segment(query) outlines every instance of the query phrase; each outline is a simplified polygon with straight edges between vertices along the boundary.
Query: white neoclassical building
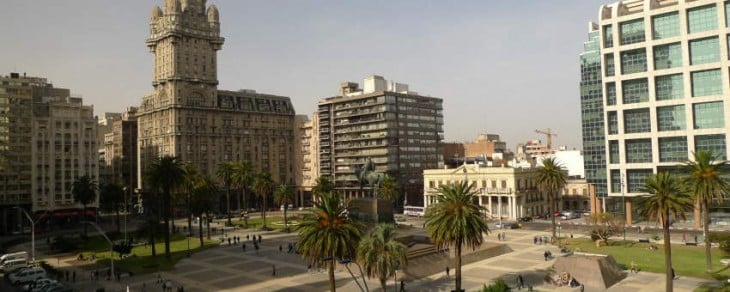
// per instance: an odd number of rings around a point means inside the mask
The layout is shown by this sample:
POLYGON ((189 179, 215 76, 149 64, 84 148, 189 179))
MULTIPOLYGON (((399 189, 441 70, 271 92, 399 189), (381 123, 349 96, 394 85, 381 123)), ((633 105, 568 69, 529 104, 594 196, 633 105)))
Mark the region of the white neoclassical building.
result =
POLYGON ((549 209, 547 203, 547 198, 538 191, 536 182, 537 168, 489 167, 474 165, 463 165, 454 169, 436 169, 424 170, 424 208, 436 202, 438 194, 437 188, 442 185, 459 182, 465 180, 474 184, 479 194, 479 204, 485 207, 487 211, 487 215, 493 218, 500 218, 515 220, 520 217, 547 213, 549 209))

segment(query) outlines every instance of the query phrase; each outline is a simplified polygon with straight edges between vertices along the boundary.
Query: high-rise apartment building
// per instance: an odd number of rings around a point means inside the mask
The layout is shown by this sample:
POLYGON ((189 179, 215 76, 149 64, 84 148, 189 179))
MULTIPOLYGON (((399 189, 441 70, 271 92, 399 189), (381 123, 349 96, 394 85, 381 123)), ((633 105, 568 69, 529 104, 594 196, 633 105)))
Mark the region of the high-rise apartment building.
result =
POLYGON ((315 112, 312 119, 304 119, 300 120, 299 135, 301 139, 299 153, 300 161, 296 167, 297 196, 296 201, 298 206, 309 205, 312 199, 312 188, 316 185, 316 181, 319 176, 319 148, 318 144, 319 138, 319 132, 318 117, 315 112))
POLYGON ((346 82, 341 85, 339 96, 327 98, 318 104, 319 146, 320 150, 319 167, 321 175, 331 176, 338 190, 346 197, 369 196, 370 192, 360 195, 360 184, 355 174, 356 170, 361 167, 370 159, 375 164, 376 172, 387 173, 396 180, 403 189, 405 201, 409 204, 421 205, 423 200, 423 170, 443 167, 442 141, 443 137, 443 99, 421 95, 408 90, 408 85, 387 81, 381 76, 372 76, 364 80, 363 89, 356 83, 346 82))
POLYGON ((288 97, 256 93, 252 90, 228 91, 218 90, 217 69, 217 51, 221 49, 225 39, 220 36, 219 12, 214 5, 206 6, 205 0, 165 0, 165 9, 154 7, 150 24, 152 33, 146 42, 154 57, 153 92, 143 98, 137 117, 139 130, 139 174, 156 157, 163 155, 177 156, 182 163, 191 163, 199 168, 202 173, 213 176, 219 165, 225 162, 247 160, 255 172, 269 172, 275 181, 283 183, 294 183, 293 173, 294 121, 294 109, 288 97))
MULTIPOLYGON (((84 175, 88 175, 94 180, 98 180, 98 166, 96 120, 91 106, 83 105, 81 98, 71 97, 69 89, 56 88, 44 78, 22 76, 16 72, 0 78, 0 233, 6 233, 28 223, 22 213, 12 208, 19 207, 36 214, 43 213, 52 218, 72 216, 78 215, 81 205, 74 202, 71 192, 73 181, 84 175)), ((93 213, 98 201, 88 205, 93 209, 88 212, 93 213)))
MULTIPOLYGON (((628 0, 600 7, 598 24, 600 48, 591 50, 600 54, 605 125, 603 129, 606 142, 608 196, 613 199, 608 207, 609 211, 626 212, 627 221, 631 222, 637 210, 633 206, 634 197, 641 194, 639 189, 649 175, 662 171, 675 171, 680 163, 690 159, 691 153, 700 150, 711 150, 722 159, 727 159, 727 125, 724 117, 730 113, 730 108, 724 99, 730 95, 729 61, 728 54, 730 15, 730 3, 717 0, 658 0, 654 1, 628 0)), ((593 128, 587 129, 584 116, 584 133, 591 132, 594 137, 600 136, 593 128)), ((598 129, 600 122, 593 126, 598 129)))
POLYGON ((137 144, 138 132, 136 115, 137 111, 137 107, 128 107, 126 110, 115 118, 109 121, 110 127, 110 132, 105 134, 104 144, 102 146, 104 150, 105 157, 104 161, 105 165, 100 166, 100 175, 105 183, 118 183, 124 186, 131 193, 133 189, 137 187, 137 152, 138 148, 137 144), (101 170, 104 169, 103 176, 101 170))

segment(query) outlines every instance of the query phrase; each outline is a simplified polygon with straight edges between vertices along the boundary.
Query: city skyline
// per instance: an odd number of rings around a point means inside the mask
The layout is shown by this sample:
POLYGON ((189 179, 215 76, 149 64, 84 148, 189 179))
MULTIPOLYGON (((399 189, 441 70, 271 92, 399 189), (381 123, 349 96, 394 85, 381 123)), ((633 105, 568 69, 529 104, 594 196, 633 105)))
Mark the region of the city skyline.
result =
MULTIPOLYGON (((297 113, 311 115, 319 99, 336 95, 339 82, 356 81, 375 73, 411 85, 411 89, 425 95, 444 97, 445 141, 471 141, 480 133, 498 133, 511 149, 529 139, 545 139, 534 129, 550 127, 560 134, 552 143, 580 149, 580 106, 578 90, 578 58, 588 22, 594 20, 600 6, 608 1, 571 1, 557 5, 531 1, 493 2, 459 1, 456 6, 439 3, 417 4, 409 1, 356 3, 330 3, 323 1, 288 1, 240 3, 236 1, 207 1, 222 9, 221 22, 226 48, 219 56, 219 88, 233 90, 244 88, 291 97, 297 113)), ((5 54, 17 57, 0 60, 4 73, 19 72, 34 76, 43 76, 83 97, 101 115, 105 112, 121 112, 126 106, 138 106, 143 96, 150 91, 152 55, 145 49, 144 40, 149 31, 150 2, 144 1, 122 2, 76 1, 72 3, 10 1, 0 15, 11 24, 0 29, 1 33, 14 41, 5 54)))

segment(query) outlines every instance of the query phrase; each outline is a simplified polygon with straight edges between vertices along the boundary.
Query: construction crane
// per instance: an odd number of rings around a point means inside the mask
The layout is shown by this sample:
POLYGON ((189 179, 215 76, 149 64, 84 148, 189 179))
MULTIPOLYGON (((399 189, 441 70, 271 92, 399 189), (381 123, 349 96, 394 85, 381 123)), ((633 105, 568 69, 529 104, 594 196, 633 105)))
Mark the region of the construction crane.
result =
POLYGON ((546 135, 547 148, 548 150, 552 150, 552 137, 554 136, 558 136, 558 134, 554 132, 553 133, 549 127, 546 131, 542 130, 535 130, 535 133, 542 134, 546 135))

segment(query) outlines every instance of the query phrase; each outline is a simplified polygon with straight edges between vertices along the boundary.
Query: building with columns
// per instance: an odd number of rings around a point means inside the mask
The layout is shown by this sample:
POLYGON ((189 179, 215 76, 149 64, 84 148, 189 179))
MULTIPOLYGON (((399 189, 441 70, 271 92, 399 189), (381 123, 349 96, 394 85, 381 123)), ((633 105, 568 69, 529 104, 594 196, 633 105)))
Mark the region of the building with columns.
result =
MULTIPOLYGON (((253 172, 268 172, 276 183, 294 184, 294 118, 295 112, 289 97, 258 93, 252 90, 223 91, 218 89, 217 68, 217 51, 222 48, 225 39, 220 36, 219 12, 215 5, 206 6, 206 0, 165 0, 164 10, 157 6, 153 8, 150 24, 150 36, 145 43, 154 56, 153 92, 143 98, 137 114, 139 145, 138 175, 142 174, 150 161, 159 156, 170 155, 178 157, 181 162, 195 165, 202 173, 213 177, 218 167, 228 161, 249 161, 253 172)), ((241 207, 238 201, 231 205, 241 207)))
POLYGON ((437 188, 442 185, 460 182, 465 180, 472 184, 478 193, 479 204, 487 209, 487 215, 492 218, 501 218, 511 220, 515 220, 521 217, 547 213, 549 210, 546 197, 538 191, 536 179, 537 175, 537 168, 487 167, 471 164, 467 164, 451 169, 430 169, 424 170, 424 208, 436 202, 438 194, 437 188))

